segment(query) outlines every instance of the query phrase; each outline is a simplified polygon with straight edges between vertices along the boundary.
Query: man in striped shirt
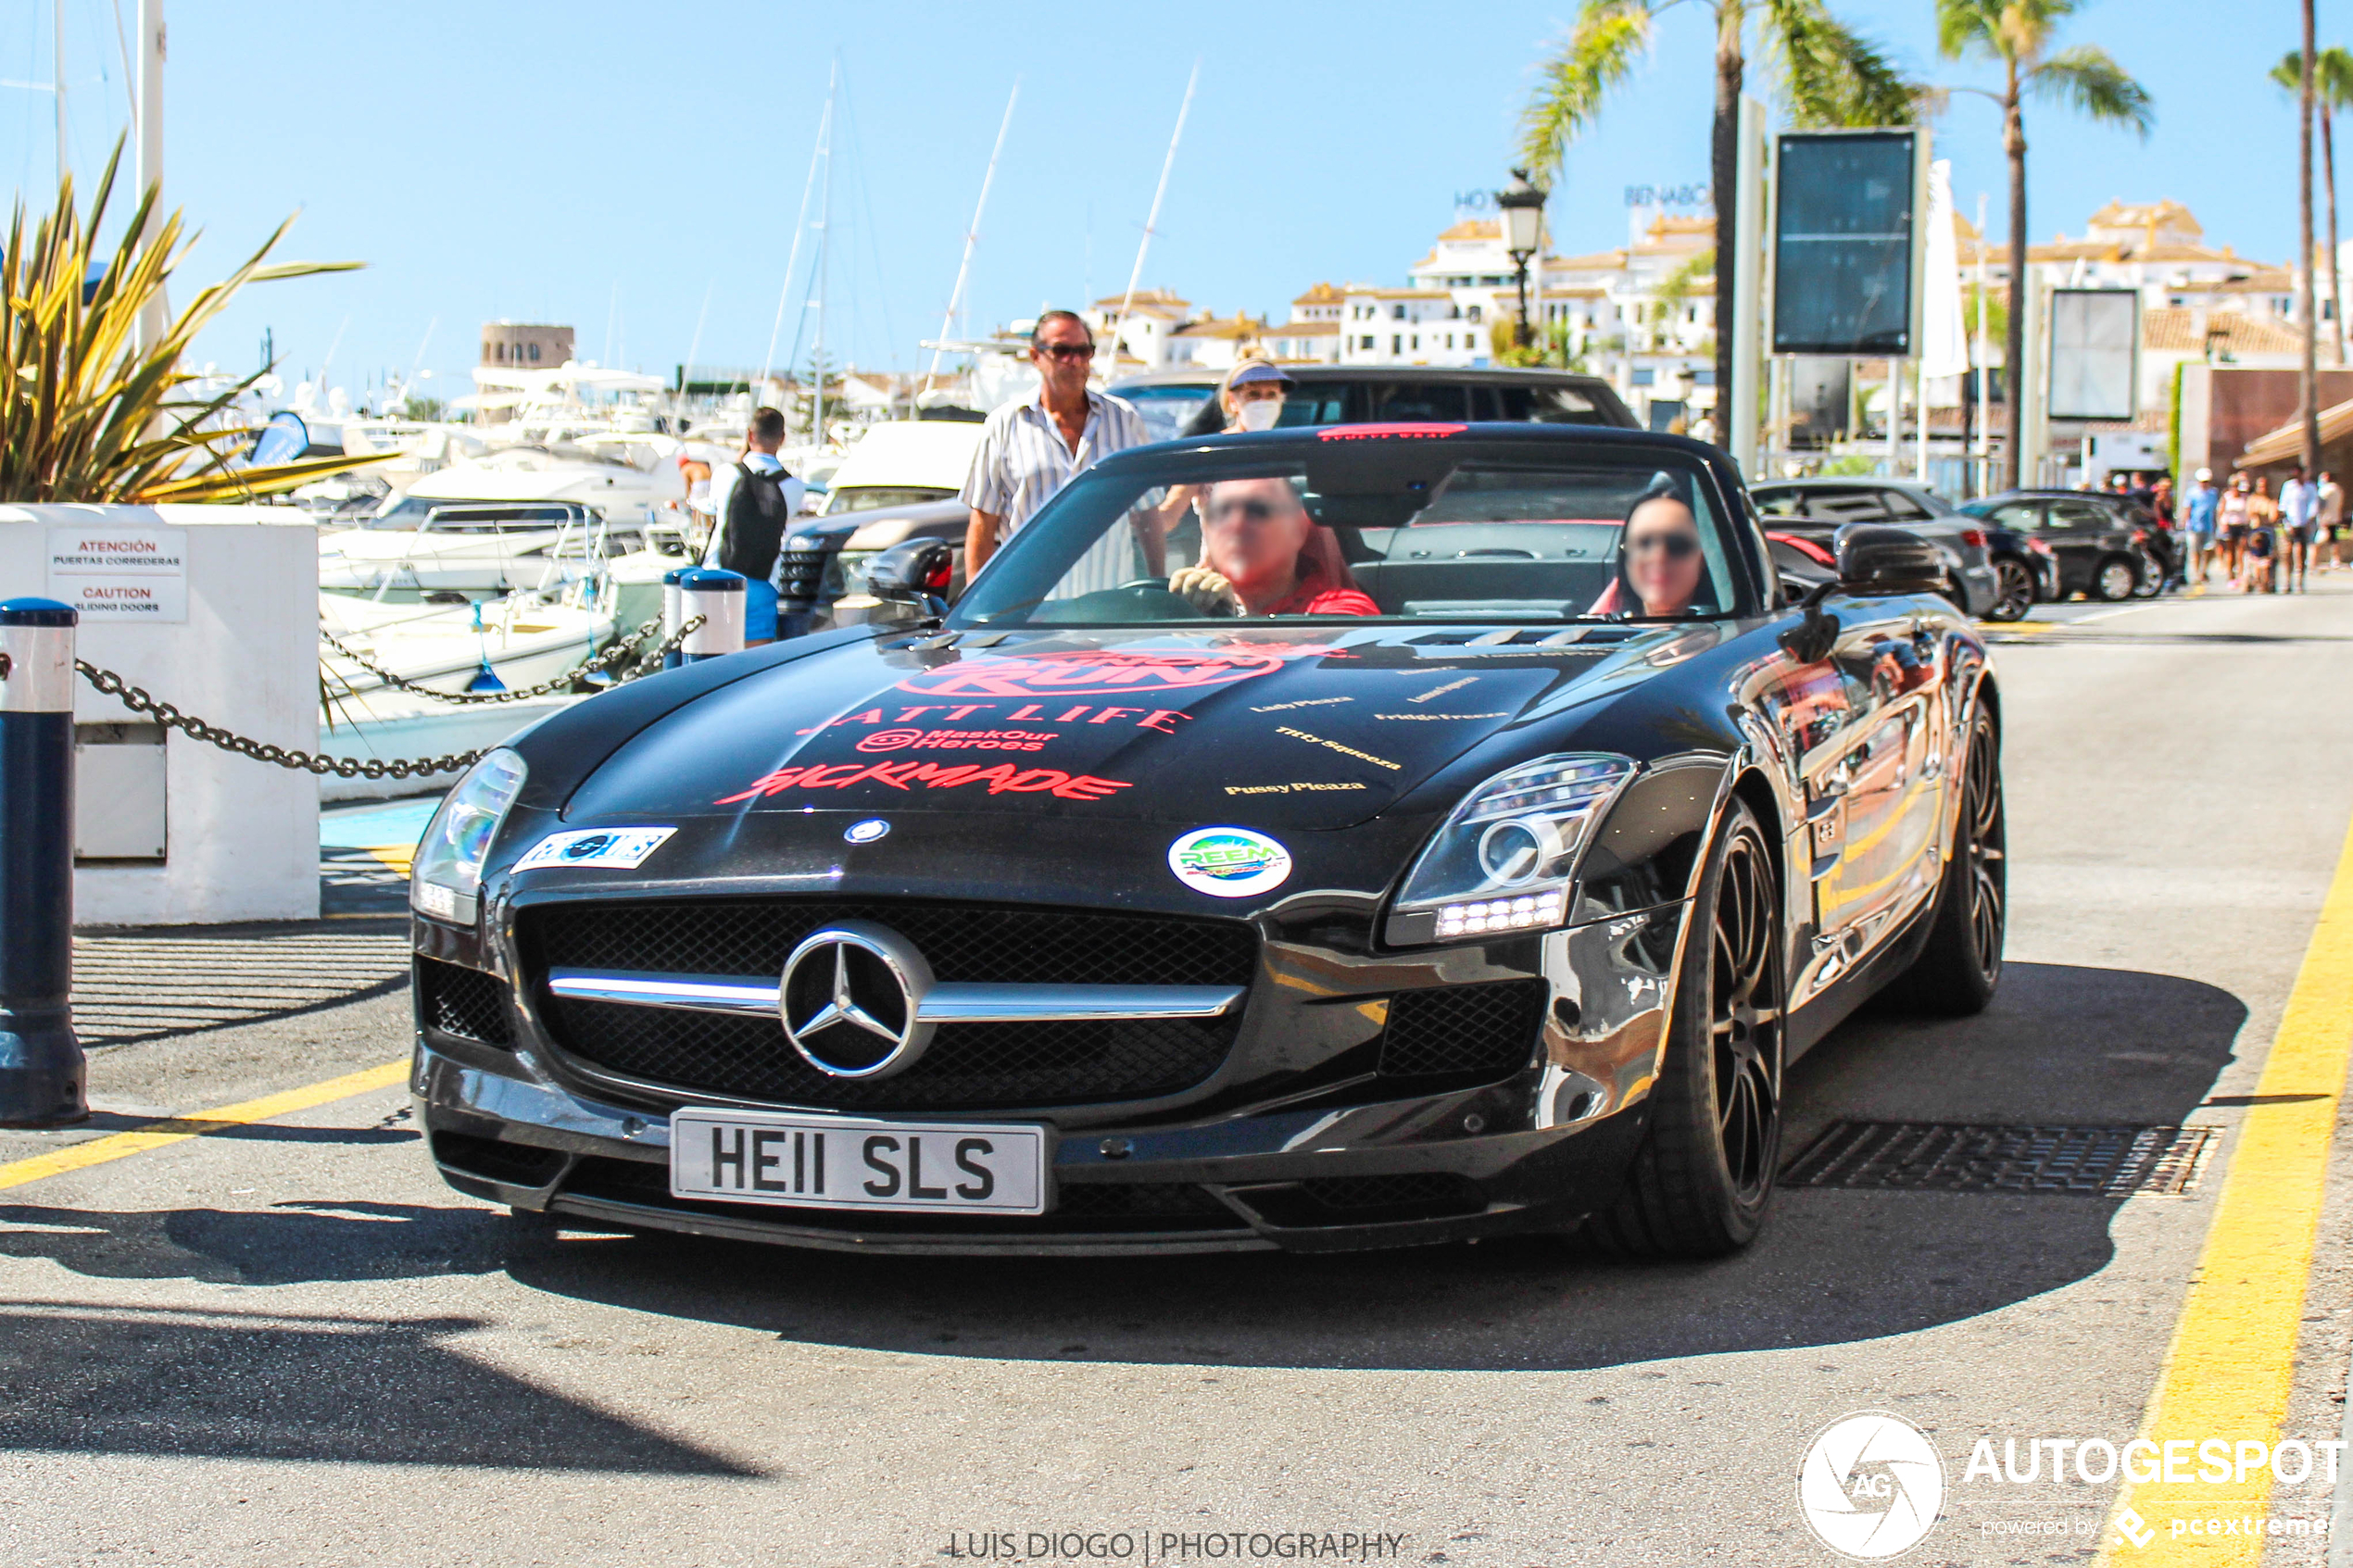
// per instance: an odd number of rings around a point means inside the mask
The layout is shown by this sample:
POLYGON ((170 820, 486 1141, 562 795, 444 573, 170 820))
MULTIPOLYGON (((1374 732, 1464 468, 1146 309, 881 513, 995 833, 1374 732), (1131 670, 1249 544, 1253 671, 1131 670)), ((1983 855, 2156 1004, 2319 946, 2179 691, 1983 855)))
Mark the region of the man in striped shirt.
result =
MULTIPOLYGON (((1042 379, 1038 394, 1030 400, 999 408, 989 416, 961 497, 970 509, 964 566, 968 580, 1053 495, 1080 472, 1110 454, 1151 441, 1141 417, 1129 403, 1087 386, 1095 345, 1085 321, 1066 309, 1042 313, 1032 332, 1031 358, 1042 379)), ((1065 575, 1055 593, 1058 597, 1111 587, 1143 574, 1157 556, 1158 533, 1142 529, 1108 531, 1065 575)))

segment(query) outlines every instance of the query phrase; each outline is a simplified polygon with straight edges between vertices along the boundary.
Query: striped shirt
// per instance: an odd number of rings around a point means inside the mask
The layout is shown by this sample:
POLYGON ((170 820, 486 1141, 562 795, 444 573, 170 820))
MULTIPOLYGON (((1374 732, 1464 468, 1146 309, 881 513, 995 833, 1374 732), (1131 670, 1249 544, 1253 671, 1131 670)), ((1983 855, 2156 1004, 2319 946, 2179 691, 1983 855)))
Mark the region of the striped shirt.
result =
MULTIPOLYGON (((988 417, 960 499, 970 508, 1001 517, 997 544, 1007 544, 1036 512, 1076 475, 1111 454, 1152 441, 1139 411, 1124 400, 1089 388, 1088 414, 1076 452, 1068 445, 1045 405, 1043 388, 1031 399, 999 408, 988 417)), ((1114 586, 1141 575, 1132 530, 1110 529, 1064 576, 1052 597, 1064 597, 1114 586)))

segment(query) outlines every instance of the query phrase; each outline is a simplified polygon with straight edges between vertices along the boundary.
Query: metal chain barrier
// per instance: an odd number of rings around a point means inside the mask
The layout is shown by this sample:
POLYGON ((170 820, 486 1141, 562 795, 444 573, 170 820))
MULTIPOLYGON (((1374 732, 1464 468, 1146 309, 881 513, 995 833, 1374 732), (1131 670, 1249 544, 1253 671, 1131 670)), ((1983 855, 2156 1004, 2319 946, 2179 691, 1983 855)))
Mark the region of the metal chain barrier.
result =
MULTIPOLYGON (((370 779, 401 779, 463 771, 484 756, 487 748, 428 759, 384 760, 328 757, 255 741, 181 712, 174 705, 158 700, 117 674, 76 659, 76 669, 98 692, 118 697, 129 709, 153 718, 163 727, 179 729, 192 738, 254 759, 312 774, 370 779)), ((698 615, 686 621, 676 633, 654 649, 632 674, 655 666, 704 622, 698 615)), ((610 659, 610 654, 581 667, 571 675, 524 693, 497 695, 510 700, 521 696, 541 695, 610 659)), ((625 653, 659 621, 650 621, 613 652, 625 653)), ((449 697, 451 694, 430 692, 433 696, 449 697)))
MULTIPOLYGON (((649 620, 608 647, 607 651, 560 675, 523 690, 451 693, 432 688, 401 676, 358 653, 330 633, 321 630, 321 641, 389 687, 452 704, 492 704, 519 701, 554 694, 590 675, 610 671, 626 662, 640 643, 659 627, 660 618, 649 620)), ((687 633, 702 624, 703 617, 697 616, 654 651, 654 662, 682 644, 687 633)))

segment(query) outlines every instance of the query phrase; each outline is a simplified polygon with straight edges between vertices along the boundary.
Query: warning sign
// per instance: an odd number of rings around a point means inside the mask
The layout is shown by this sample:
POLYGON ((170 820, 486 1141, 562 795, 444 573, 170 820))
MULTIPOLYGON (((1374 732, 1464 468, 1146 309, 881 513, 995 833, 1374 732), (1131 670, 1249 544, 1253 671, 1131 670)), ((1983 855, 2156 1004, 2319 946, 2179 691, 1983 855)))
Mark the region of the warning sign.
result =
POLYGON ((94 527, 49 529, 48 595, 78 609, 84 623, 95 621, 121 622, 183 623, 186 620, 185 530, 100 524, 94 527))

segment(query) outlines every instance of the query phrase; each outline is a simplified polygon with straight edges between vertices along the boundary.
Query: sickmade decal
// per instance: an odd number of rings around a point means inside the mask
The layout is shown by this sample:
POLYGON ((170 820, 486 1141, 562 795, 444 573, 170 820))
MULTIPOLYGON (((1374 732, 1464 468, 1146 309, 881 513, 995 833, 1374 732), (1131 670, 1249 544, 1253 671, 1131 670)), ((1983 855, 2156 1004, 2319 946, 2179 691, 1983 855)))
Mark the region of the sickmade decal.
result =
POLYGON ((1277 726, 1278 734, 1323 746, 1334 751, 1375 765, 1392 771, 1402 771, 1401 764, 1354 748, 1339 742, 1285 726, 1277 726))
POLYGON ((1177 838, 1168 850, 1168 864, 1179 882, 1219 898, 1248 897, 1280 884, 1290 874, 1293 860, 1287 849, 1273 838, 1247 828, 1220 826, 1195 830, 1177 838))
POLYGON ((749 789, 713 802, 724 806, 779 794, 788 789, 842 789, 863 783, 878 783, 904 791, 919 784, 929 788, 952 788, 986 783, 989 793, 1043 793, 1072 800, 1097 800, 1133 784, 1048 768, 1023 769, 1008 762, 987 767, 977 764, 946 765, 923 760, 865 764, 796 765, 776 770, 756 781, 749 789))
POLYGON ((927 694, 1006 697, 1114 694, 1146 696, 1159 692, 1214 686, 1273 673, 1286 662, 1282 652, 1232 650, 1216 652, 1171 653, 1071 651, 1022 656, 966 658, 900 681, 899 689, 927 694))
POLYGON ((636 869, 676 830, 666 826, 592 830, 573 830, 555 833, 540 840, 513 868, 517 872, 556 865, 636 869))

